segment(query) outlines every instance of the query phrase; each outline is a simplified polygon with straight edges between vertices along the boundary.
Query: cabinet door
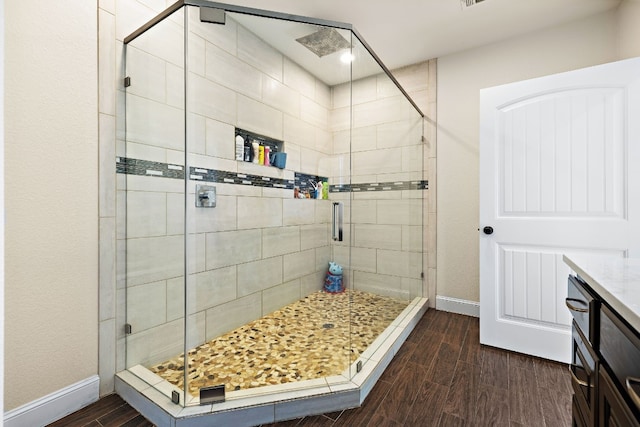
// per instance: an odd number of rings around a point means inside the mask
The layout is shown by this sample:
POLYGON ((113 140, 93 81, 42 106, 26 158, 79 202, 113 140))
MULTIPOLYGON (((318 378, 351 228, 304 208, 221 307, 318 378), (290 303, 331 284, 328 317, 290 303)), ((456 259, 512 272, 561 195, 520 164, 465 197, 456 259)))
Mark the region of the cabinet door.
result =
POLYGON ((576 398, 575 394, 573 397, 572 410, 572 427, 587 427, 587 423, 584 421, 583 416, 584 416, 576 399, 576 398))
POLYGON ((599 395, 599 426, 606 427, 636 427, 640 425, 624 401, 622 397, 615 387, 610 377, 606 371, 602 367, 599 371, 598 393, 599 395))

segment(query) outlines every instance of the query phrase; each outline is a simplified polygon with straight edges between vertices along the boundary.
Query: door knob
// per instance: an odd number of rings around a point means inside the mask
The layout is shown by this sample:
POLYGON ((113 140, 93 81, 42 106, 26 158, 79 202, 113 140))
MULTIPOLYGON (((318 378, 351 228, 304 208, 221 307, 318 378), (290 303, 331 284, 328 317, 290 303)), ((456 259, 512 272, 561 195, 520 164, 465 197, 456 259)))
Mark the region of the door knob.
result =
POLYGON ((490 226, 486 226, 483 228, 483 232, 488 235, 494 234, 493 233, 494 229, 490 226))

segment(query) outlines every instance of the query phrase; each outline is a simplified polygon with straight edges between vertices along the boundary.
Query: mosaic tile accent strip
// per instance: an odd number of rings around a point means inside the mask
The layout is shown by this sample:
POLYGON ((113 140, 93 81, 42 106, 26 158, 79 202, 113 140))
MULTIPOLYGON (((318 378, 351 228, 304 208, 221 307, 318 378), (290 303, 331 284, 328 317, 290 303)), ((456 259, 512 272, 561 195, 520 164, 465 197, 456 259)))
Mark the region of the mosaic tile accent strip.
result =
MULTIPOLYGON (((288 189, 294 189, 294 181, 284 179, 217 170, 203 168, 189 167, 189 180, 218 183, 224 183, 288 189)), ((116 158, 116 173, 170 178, 179 179, 184 179, 184 168, 183 166, 122 157, 116 158)))
POLYGON ((116 157, 116 173, 135 175, 161 177, 179 179, 184 179, 184 166, 158 162, 122 157, 116 157))
MULTIPOLYGON (((341 294, 331 294, 320 291, 199 346, 189 351, 189 393, 197 396, 201 387, 224 384, 227 391, 231 391, 319 378, 341 374, 397 317, 408 306, 409 302, 358 291, 348 290, 341 294)), ((184 369, 184 354, 148 368, 169 382, 183 389, 184 369)))
MULTIPOLYGON (((190 167, 188 179, 196 181, 233 184, 286 189, 292 189, 297 185, 302 192, 310 191, 313 186, 312 182, 328 181, 327 177, 306 174, 298 172, 294 172, 294 180, 291 180, 210 169, 190 167)), ((116 173, 125 174, 180 179, 184 179, 184 166, 124 157, 116 157, 116 173)), ((412 190, 428 190, 428 180, 419 180, 417 181, 406 181, 371 183, 330 185, 329 192, 337 193, 352 192, 412 190)))
POLYGON ((249 185, 261 187, 266 187, 288 189, 294 189, 294 181, 277 178, 263 176, 216 170, 190 167, 190 173, 189 178, 193 180, 218 183, 249 185))
POLYGON ((417 181, 404 181, 390 182, 368 183, 354 184, 330 185, 329 192, 357 192, 380 191, 416 190, 428 190, 428 180, 419 180, 417 181))

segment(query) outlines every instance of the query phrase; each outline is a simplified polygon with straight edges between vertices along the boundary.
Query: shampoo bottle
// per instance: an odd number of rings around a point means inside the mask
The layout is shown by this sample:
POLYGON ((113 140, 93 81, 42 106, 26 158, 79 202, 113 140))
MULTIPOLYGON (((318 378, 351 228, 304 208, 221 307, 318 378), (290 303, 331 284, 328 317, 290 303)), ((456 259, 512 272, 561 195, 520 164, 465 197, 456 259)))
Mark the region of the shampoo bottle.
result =
POLYGON ((254 141, 255 142, 252 142, 253 153, 253 157, 252 162, 255 163, 259 163, 259 146, 258 142, 254 141))
POLYGON ((270 164, 270 148, 269 146, 265 146, 264 149, 264 165, 269 166, 270 164))
POLYGON ((236 153, 235 153, 237 162, 238 161, 243 161, 244 157, 244 139, 241 135, 237 135, 235 139, 235 149, 236 153))

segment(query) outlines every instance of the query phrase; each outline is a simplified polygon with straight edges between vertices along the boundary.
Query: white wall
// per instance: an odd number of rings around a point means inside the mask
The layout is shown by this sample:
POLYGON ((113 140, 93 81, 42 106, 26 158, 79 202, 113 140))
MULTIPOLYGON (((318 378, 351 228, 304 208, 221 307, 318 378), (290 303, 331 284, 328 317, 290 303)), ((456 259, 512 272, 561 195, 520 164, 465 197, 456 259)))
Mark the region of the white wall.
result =
POLYGON ((637 24, 640 22, 640 0, 624 0, 618 8, 617 19, 617 27, 618 29, 617 40, 618 50, 617 48, 618 59, 625 59, 640 56, 640 25, 637 24))
MULTIPOLYGON (((478 253, 479 165, 478 161, 479 127, 479 89, 608 62, 616 59, 617 29, 617 13, 613 11, 603 14, 490 45, 443 57, 438 59, 438 129, 437 133, 438 157, 437 290, 437 295, 472 301, 479 301, 478 253)), ((626 44, 639 39, 631 18, 624 17, 627 23, 624 37, 626 44)))
POLYGON ((5 48, 5 235, 5 391, 4 409, 10 410, 97 374, 98 360, 97 288, 98 278, 97 253, 98 243, 97 164, 97 4, 82 0, 67 0, 52 2, 26 0, 8 2, 5 6, 6 41, 5 48))
MULTIPOLYGON (((4 106, 5 102, 4 91, 4 53, 5 39, 4 0, 0 0, 0 271, 4 271, 4 239, 5 230, 4 189, 4 106)), ((4 413, 4 340, 0 340, 0 414, 4 413)), ((4 331, 4 290, 5 286, 4 275, 0 275, 0 330, 4 331)))

